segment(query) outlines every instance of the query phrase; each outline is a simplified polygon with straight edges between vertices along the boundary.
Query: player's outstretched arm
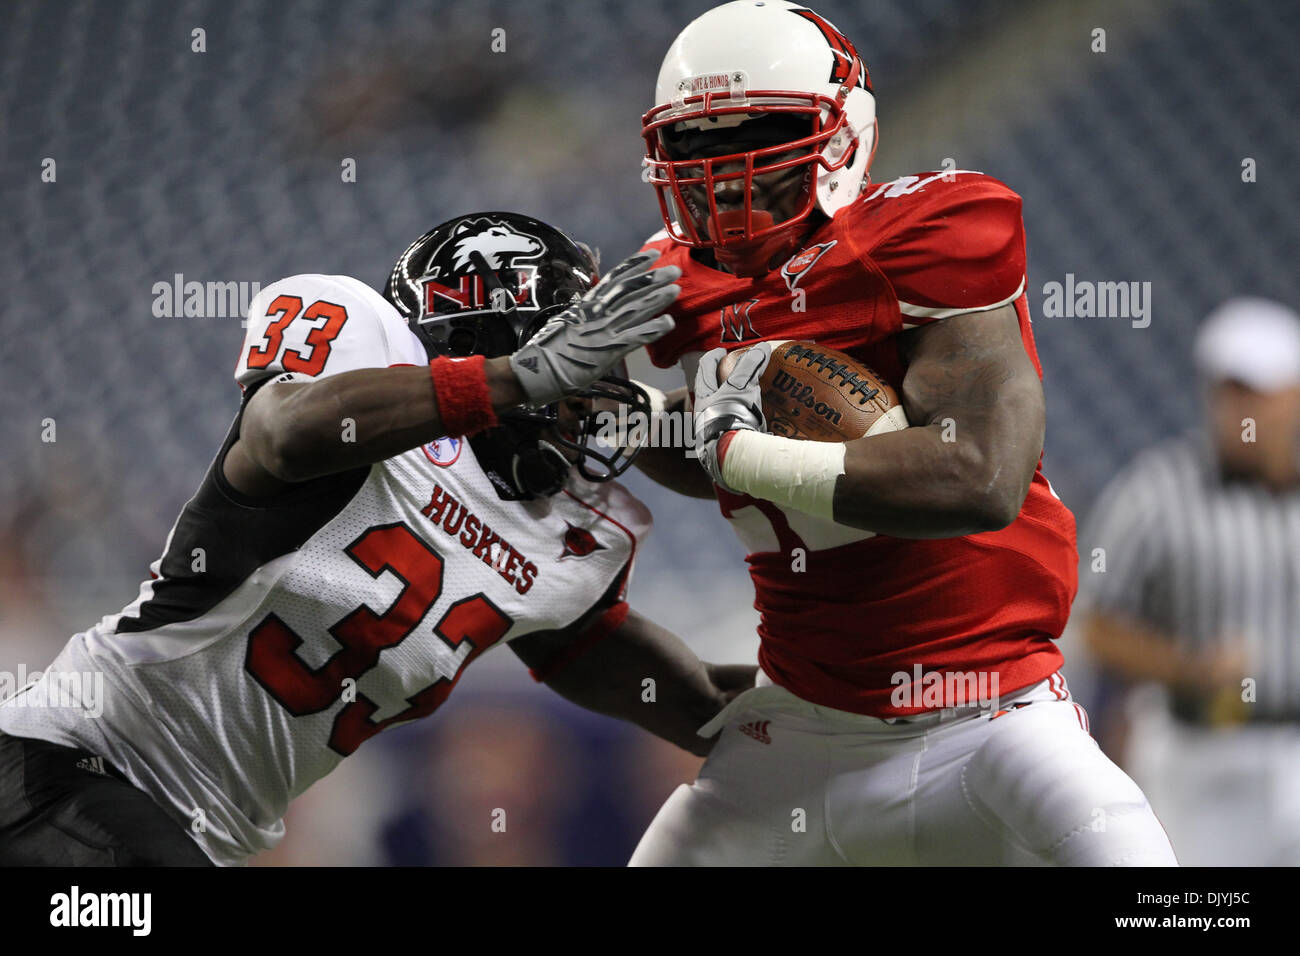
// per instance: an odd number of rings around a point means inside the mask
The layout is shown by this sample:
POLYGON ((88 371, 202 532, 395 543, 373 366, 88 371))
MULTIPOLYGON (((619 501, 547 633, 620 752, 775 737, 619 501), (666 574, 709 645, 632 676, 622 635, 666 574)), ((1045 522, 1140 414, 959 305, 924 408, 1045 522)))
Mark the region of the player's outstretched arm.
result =
MULTIPOLYGON (((249 401, 243 413, 239 439, 225 457, 225 476, 238 491, 256 497, 271 494, 291 484, 372 464, 448 434, 428 366, 360 369, 305 383, 271 383, 261 388, 249 401)), ((483 362, 488 400, 494 413, 518 406, 525 396, 505 356, 483 362)))
POLYGON ((595 712, 627 720, 684 749, 701 756, 708 754, 714 739, 700 737, 695 731, 709 721, 727 702, 754 684, 756 666, 705 664, 674 634, 630 610, 617 629, 587 647, 574 632, 546 632, 518 638, 508 644, 542 681, 570 701, 595 712))
POLYGON ((271 382, 254 394, 244 411, 238 441, 227 454, 223 467, 226 479, 241 493, 256 497, 274 494, 287 485, 372 464, 443 436, 463 436, 497 425, 497 413, 522 405, 541 407, 583 390, 610 371, 631 352, 671 331, 673 320, 662 311, 679 295, 677 267, 652 268, 659 255, 653 251, 635 254, 617 265, 578 301, 554 316, 511 356, 483 360, 480 356, 458 361, 436 357, 429 367, 364 368, 325 376, 311 382, 271 382))

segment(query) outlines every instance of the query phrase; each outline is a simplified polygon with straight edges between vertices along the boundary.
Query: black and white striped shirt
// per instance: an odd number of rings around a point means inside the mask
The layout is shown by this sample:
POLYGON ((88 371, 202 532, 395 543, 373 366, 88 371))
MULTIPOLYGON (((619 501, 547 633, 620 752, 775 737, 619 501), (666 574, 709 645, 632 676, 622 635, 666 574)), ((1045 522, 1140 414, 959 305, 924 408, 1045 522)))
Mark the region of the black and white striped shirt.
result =
POLYGON ((1300 486, 1278 493, 1260 483, 1223 479, 1207 436, 1195 434, 1168 440, 1140 453, 1103 491, 1080 538, 1080 607, 1136 620, 1200 651, 1238 639, 1248 659, 1245 676, 1255 679, 1254 717, 1275 719, 1300 716, 1300 486))

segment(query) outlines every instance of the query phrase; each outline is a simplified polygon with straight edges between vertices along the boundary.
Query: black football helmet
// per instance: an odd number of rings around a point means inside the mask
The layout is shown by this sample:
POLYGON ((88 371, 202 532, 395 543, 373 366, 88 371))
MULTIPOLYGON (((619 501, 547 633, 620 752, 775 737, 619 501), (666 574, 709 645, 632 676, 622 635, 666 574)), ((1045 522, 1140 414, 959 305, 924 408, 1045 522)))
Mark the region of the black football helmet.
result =
MULTIPOLYGON (((477 355, 491 358, 512 354, 551 317, 578 300, 597 280, 598 260, 589 248, 539 220, 511 212, 479 212, 456 217, 435 227, 411 244, 396 262, 383 293, 406 319, 431 358, 477 355)), ((598 482, 613 479, 629 468, 640 449, 621 445, 611 450, 595 444, 595 400, 627 404, 631 413, 651 414, 647 393, 624 376, 607 376, 577 396, 589 400, 574 432, 561 427, 558 404, 534 411, 522 407, 499 415, 501 425, 468 438, 476 457, 503 500, 518 500, 553 495, 562 487, 575 464, 583 478, 598 482)))

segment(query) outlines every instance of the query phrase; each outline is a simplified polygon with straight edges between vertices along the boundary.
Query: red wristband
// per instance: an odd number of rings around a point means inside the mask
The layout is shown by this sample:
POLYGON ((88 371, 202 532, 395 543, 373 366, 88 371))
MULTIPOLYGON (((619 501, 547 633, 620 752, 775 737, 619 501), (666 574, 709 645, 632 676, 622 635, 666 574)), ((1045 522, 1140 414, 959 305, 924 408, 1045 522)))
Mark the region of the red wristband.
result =
POLYGON ((440 356, 430 362, 430 369, 439 416, 447 437, 463 437, 499 425, 499 420, 491 402, 485 372, 485 359, 482 355, 455 359, 440 356))

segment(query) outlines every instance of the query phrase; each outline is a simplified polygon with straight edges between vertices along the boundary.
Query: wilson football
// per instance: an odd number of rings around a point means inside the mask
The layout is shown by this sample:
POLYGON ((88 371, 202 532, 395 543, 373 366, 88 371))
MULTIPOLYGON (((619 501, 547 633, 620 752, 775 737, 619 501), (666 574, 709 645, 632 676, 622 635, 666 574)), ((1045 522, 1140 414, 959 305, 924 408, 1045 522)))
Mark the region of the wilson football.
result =
MULTIPOLYGON (((762 405, 769 433, 785 437, 813 441, 840 442, 909 427, 895 390, 871 369, 845 353, 807 341, 781 341, 773 344, 772 357, 761 377, 762 405)), ((725 356, 719 366, 719 380, 725 379, 745 349, 738 349, 725 356)))

